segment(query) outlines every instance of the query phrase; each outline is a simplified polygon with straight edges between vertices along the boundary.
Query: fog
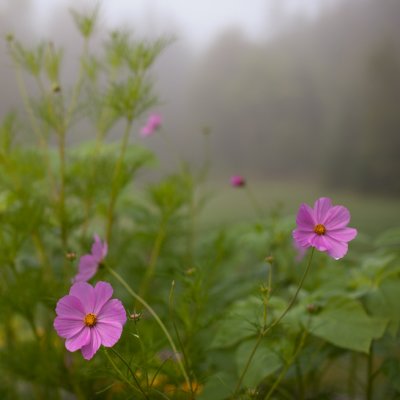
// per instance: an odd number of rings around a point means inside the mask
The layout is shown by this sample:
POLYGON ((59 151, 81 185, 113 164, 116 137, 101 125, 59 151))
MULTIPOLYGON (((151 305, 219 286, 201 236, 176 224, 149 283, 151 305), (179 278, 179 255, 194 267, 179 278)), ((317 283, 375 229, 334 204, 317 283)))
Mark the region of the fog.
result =
MULTIPOLYGON (((109 30, 119 27, 132 30, 139 36, 154 38, 162 36, 176 38, 164 51, 152 71, 160 102, 156 109, 164 115, 163 129, 187 159, 195 164, 200 162, 202 156, 198 150, 204 140, 204 126, 210 129, 210 142, 213 164, 212 173, 216 178, 239 172, 258 179, 279 178, 306 178, 337 188, 394 195, 400 195, 400 2, 396 0, 308 1, 269 0, 201 2, 155 1, 103 1, 97 39, 92 45, 94 49, 100 45, 109 30)), ((76 72, 81 42, 68 12, 69 7, 90 11, 95 2, 14 0, 0 2, 1 34, 12 32, 21 42, 34 44, 45 38, 65 46, 63 75, 66 81, 71 80, 76 72)), ((0 48, 1 117, 11 108, 22 109, 12 65, 3 42, 0 48)), ((76 129, 72 143, 87 139, 89 133, 76 129)), ((162 145, 153 136, 149 142, 164 158, 162 145)), ((140 127, 142 120, 137 122, 136 129, 140 127)))

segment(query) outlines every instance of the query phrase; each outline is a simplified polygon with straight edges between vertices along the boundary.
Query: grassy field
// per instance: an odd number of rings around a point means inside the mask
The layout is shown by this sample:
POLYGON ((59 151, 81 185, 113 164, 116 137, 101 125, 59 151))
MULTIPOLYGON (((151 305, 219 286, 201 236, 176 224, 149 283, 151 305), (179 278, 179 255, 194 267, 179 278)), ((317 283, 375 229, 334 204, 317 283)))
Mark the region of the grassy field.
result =
POLYGON ((374 236, 388 229, 400 226, 400 198, 389 198, 382 196, 371 196, 343 191, 328 189, 309 182, 288 181, 280 180, 278 181, 262 181, 250 183, 247 188, 233 188, 229 186, 229 182, 218 183, 214 182, 207 188, 211 194, 211 198, 203 212, 202 223, 213 226, 217 224, 228 224, 234 221, 243 221, 257 217, 256 206, 260 215, 267 215, 275 208, 279 206, 285 215, 292 214, 294 218, 302 201, 312 205, 317 198, 325 196, 331 198, 334 204, 343 204, 350 210, 352 217, 350 225, 357 228, 362 233, 374 236))

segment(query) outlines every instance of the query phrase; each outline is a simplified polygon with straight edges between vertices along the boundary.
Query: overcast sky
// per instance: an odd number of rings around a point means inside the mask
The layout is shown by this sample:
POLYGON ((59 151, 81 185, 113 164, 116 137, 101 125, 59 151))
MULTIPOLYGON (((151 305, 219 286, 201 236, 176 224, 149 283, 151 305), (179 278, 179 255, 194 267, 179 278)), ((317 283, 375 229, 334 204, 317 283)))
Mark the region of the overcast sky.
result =
MULTIPOLYGON (((250 37, 255 38, 266 34, 269 30, 268 16, 273 19, 272 13, 279 13, 279 8, 285 2, 292 13, 313 13, 317 5, 329 0, 195 0, 101 0, 103 21, 108 26, 125 25, 144 27, 152 30, 156 35, 163 34, 172 26, 178 31, 180 38, 196 45, 206 45, 218 32, 227 27, 238 26, 250 37)), ((54 7, 77 7, 85 3, 88 9, 98 1, 92 0, 32 0, 40 17, 39 27, 44 29, 54 7)))

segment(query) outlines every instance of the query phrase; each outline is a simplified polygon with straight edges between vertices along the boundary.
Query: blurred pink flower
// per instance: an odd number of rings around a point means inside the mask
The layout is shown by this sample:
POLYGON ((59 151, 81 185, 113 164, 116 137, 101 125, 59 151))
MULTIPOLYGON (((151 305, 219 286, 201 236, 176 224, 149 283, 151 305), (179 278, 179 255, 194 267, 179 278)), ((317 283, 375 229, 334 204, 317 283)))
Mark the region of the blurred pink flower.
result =
POLYGON ((347 208, 343 206, 332 206, 332 201, 328 198, 319 198, 314 205, 314 210, 306 204, 301 205, 296 219, 297 227, 293 232, 293 237, 300 248, 314 247, 320 251, 326 252, 335 259, 340 259, 348 252, 348 242, 355 238, 357 234, 357 230, 346 226, 350 220, 350 214, 347 208))
POLYGON ((85 282, 78 282, 71 287, 69 294, 61 298, 58 302, 56 308, 57 317, 55 319, 53 325, 59 336, 66 339, 65 346, 68 351, 73 352, 80 349, 85 360, 90 360, 98 350, 101 345, 108 347, 114 346, 121 336, 123 327, 126 321, 126 312, 120 300, 116 299, 111 299, 113 292, 111 285, 106 282, 98 282, 95 287, 85 282))
POLYGON ((230 178, 230 180, 231 186, 236 187, 241 187, 245 186, 246 182, 244 178, 245 177, 243 177, 239 175, 235 175, 230 178))
POLYGON ((73 282, 78 282, 87 281, 93 277, 96 273, 99 267, 99 266, 106 256, 108 251, 108 246, 106 242, 101 241, 98 235, 94 235, 94 242, 91 249, 91 254, 84 255, 80 258, 78 268, 78 273, 73 280, 73 282))
POLYGON ((306 253, 306 247, 301 247, 296 240, 293 240, 293 245, 296 251, 296 254, 295 261, 298 262, 302 261, 306 253))
POLYGON ((156 129, 157 130, 161 125, 162 121, 161 115, 156 113, 152 113, 148 118, 148 119, 145 125, 141 128, 140 133, 141 137, 146 137, 152 135, 156 129))

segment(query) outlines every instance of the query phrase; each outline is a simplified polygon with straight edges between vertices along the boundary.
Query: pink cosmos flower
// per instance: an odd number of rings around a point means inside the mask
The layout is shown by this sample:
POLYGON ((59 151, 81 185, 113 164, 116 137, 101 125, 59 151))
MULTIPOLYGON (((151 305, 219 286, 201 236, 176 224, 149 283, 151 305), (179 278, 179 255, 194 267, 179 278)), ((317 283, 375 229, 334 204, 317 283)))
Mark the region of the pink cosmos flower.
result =
POLYGON ((106 256, 108 251, 108 246, 106 242, 101 241, 98 235, 94 235, 94 242, 91 249, 91 254, 84 255, 80 258, 78 268, 79 272, 72 281, 75 282, 87 281, 93 277, 96 273, 99 267, 99 266, 106 256))
POLYGON ((319 198, 314 205, 314 210, 306 204, 301 205, 296 219, 297 227, 293 232, 293 237, 300 248, 314 247, 320 251, 326 252, 335 259, 340 259, 348 252, 348 242, 355 238, 357 234, 357 230, 346 226, 350 220, 350 214, 347 208, 343 206, 332 206, 332 201, 328 198, 319 198))
POLYGON ((245 186, 246 182, 244 178, 245 177, 243 177, 239 175, 235 175, 230 178, 230 180, 231 186, 236 187, 240 187, 245 186))
POLYGON ((68 351, 73 352, 80 349, 85 360, 90 360, 98 350, 100 346, 111 347, 119 340, 121 335, 123 326, 126 321, 126 312, 120 300, 111 298, 113 290, 110 284, 106 282, 98 282, 95 287, 85 282, 78 282, 71 287, 69 294, 61 298, 58 302, 56 308, 57 316, 54 321, 54 327, 59 336, 66 339, 65 345, 68 351))
POLYGON ((160 127, 162 122, 161 115, 156 113, 151 113, 145 125, 141 128, 140 133, 141 137, 146 137, 151 135, 160 127))

